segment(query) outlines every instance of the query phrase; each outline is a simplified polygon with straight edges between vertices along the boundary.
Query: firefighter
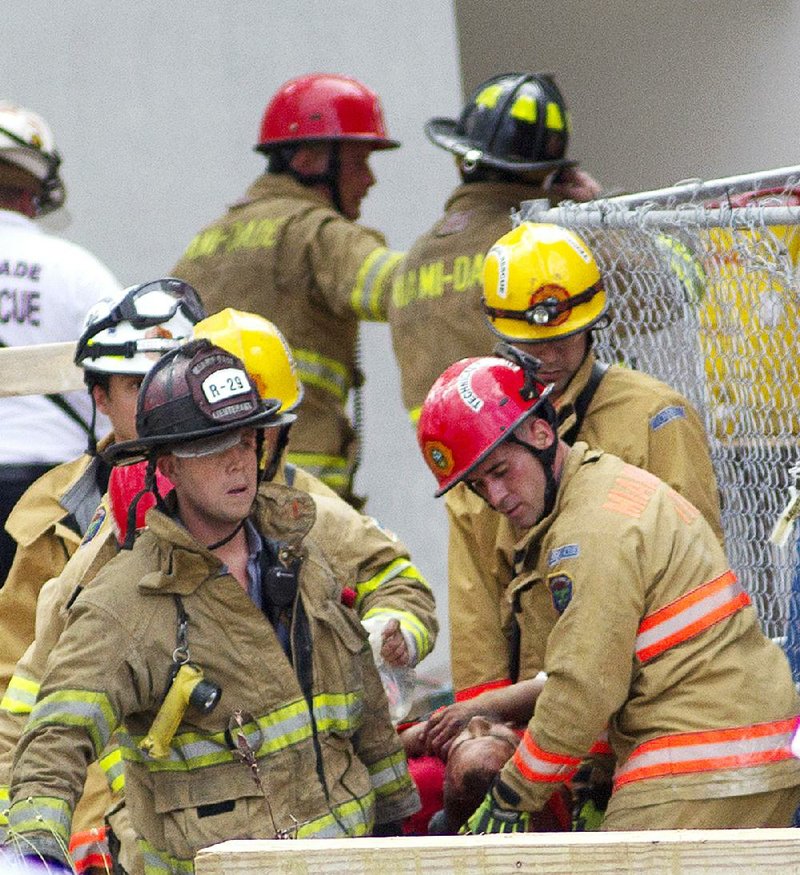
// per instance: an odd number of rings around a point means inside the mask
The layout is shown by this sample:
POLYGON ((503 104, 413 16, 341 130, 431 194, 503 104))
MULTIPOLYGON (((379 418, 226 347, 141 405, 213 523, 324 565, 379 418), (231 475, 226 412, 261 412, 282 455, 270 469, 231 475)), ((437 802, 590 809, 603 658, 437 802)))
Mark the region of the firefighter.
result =
POLYGON ((403 402, 414 425, 429 387, 448 364, 467 355, 490 354, 494 342, 481 306, 481 275, 484 256, 497 238, 511 229, 511 213, 523 200, 546 198, 554 204, 564 198, 583 201, 599 195, 599 185, 566 156, 569 137, 569 116, 564 100, 552 76, 539 73, 502 73, 481 84, 465 105, 458 119, 434 118, 424 128, 431 142, 455 155, 461 182, 446 202, 443 215, 430 231, 420 237, 406 254, 394 275, 389 312, 393 344, 400 370, 403 402))
MULTIPOLYGON (((0 332, 0 347, 72 341, 79 332, 86 310, 101 298, 119 293, 121 286, 105 265, 81 246, 46 232, 37 220, 62 208, 67 195, 60 173, 61 159, 49 126, 39 114, 2 99, 0 103, 0 332)), ((61 394, 0 398, 0 587, 7 578, 16 548, 14 532, 8 533, 3 529, 14 505, 30 485, 50 469, 77 455, 85 445, 90 407, 89 399, 80 391, 61 394)))
MULTIPOLYGON (((427 582, 410 558, 407 549, 394 534, 383 529, 376 520, 352 509, 333 491, 306 470, 286 461, 284 449, 296 424, 282 428, 273 458, 265 465, 264 480, 287 484, 311 495, 317 506, 317 519, 313 533, 325 540, 327 558, 354 593, 354 606, 362 621, 381 628, 381 657, 389 666, 414 668, 433 648, 438 630, 433 594, 427 582)), ((304 386, 297 380, 295 363, 286 341, 274 324, 258 315, 227 308, 202 320, 195 328, 194 336, 206 338, 242 359, 247 369, 255 378, 263 397, 277 397, 282 401, 281 411, 299 413, 305 403, 304 386)))
POLYGON ((86 763, 100 752, 118 727, 126 761, 126 801, 148 871, 193 871, 192 858, 200 848, 224 838, 363 835, 410 814, 419 804, 357 614, 342 603, 341 586, 311 534, 316 508, 309 496, 280 484, 260 484, 259 461, 275 453, 279 431, 293 416, 279 413, 279 400, 263 401, 240 360, 201 338, 163 356, 144 380, 137 405, 137 439, 109 446, 105 454, 115 465, 146 459, 150 487, 157 467, 175 486, 147 515, 147 528, 72 603, 70 621, 49 660, 36 707, 18 747, 12 780, 8 841, 62 863, 72 807, 86 763))
MULTIPOLYGON (((698 413, 684 396, 659 380, 633 369, 599 363, 592 350, 592 332, 608 323, 608 298, 593 254, 578 235, 559 226, 524 223, 499 239, 487 255, 483 278, 485 293, 484 308, 495 337, 510 345, 504 354, 529 353, 541 361, 540 379, 553 385, 552 400, 558 412, 557 430, 569 445, 580 439, 593 448, 601 448, 658 476, 699 509, 722 543, 721 511, 707 436, 698 413)), ((465 698, 493 685, 509 683, 518 677, 514 627, 505 593, 513 574, 514 546, 519 534, 513 520, 495 512, 463 485, 448 493, 447 506, 450 525, 449 558, 449 603, 454 685, 457 698, 465 698), (458 643, 478 635, 487 643, 479 655, 465 653, 458 643)), ((541 666, 526 667, 535 674, 541 666)))
POLYGON ((602 826, 608 830, 788 826, 800 799, 800 764, 791 752, 791 740, 800 721, 800 704, 784 654, 761 631, 749 598, 730 569, 719 540, 700 511, 654 474, 580 441, 571 448, 557 437, 557 413, 550 401, 553 386, 540 383, 535 360, 523 360, 521 366, 500 358, 464 359, 450 367, 432 387, 419 418, 419 446, 439 485, 438 496, 463 483, 516 527, 518 539, 511 598, 519 623, 521 664, 542 664, 547 678, 520 746, 466 826, 472 833, 524 830, 532 812, 539 811, 557 784, 569 780, 604 730, 617 760, 613 793, 602 826))
MULTIPOLYGON (((383 659, 393 665, 413 666, 433 649, 437 628, 433 595, 423 577, 412 563, 403 544, 396 537, 382 530, 375 521, 358 513, 313 476, 282 461, 289 424, 285 424, 281 430, 271 464, 265 464, 264 479, 292 485, 312 495, 317 511, 312 534, 326 544, 326 558, 352 593, 355 608, 362 620, 377 620, 383 623, 383 659)), ((0 793, 7 804, 7 786, 13 752, 39 691, 41 678, 50 654, 64 628, 69 614, 67 607, 78 588, 86 586, 126 540, 129 502, 142 485, 142 476, 135 465, 112 469, 108 491, 101 504, 111 523, 83 542, 80 549, 61 576, 43 589, 37 609, 37 638, 17 665, 8 692, 0 707, 0 793)), ((194 337, 207 339, 241 359, 263 398, 277 397, 281 402, 280 413, 292 413, 302 401, 303 391, 286 341, 272 323, 256 315, 228 309, 206 318, 193 327, 194 337)), ((103 815, 115 800, 95 784, 88 799, 85 794, 81 803, 80 832, 103 823, 103 815)), ((119 861, 131 875, 140 863, 125 833, 127 826, 121 810, 109 819, 113 830, 123 842, 119 861)), ((112 791, 119 794, 125 785, 118 750, 108 750, 100 759, 112 791)), ((95 837, 91 852, 108 855, 110 849, 95 837)), ((140 526, 144 519, 144 500, 136 508, 140 526)), ((159 484, 162 495, 171 485, 165 479, 159 484)))
MULTIPOLYGON (((58 576, 90 527, 101 524, 94 514, 106 489, 110 468, 98 454, 94 432, 91 427, 87 452, 52 469, 31 485, 15 506, 5 526, 17 544, 14 563, 0 595, 0 688, 5 691, 16 663, 33 639, 35 608, 40 589, 47 580, 58 576)), ((113 432, 102 441, 101 448, 115 439, 123 440, 135 437, 135 406, 140 383, 160 353, 173 348, 190 336, 193 324, 205 315, 195 290, 181 281, 165 278, 131 287, 93 303, 85 315, 74 361, 83 369, 92 421, 96 410, 108 416, 113 432)))
POLYGON ((369 162, 372 151, 394 149, 400 144, 388 136, 378 95, 357 80, 340 75, 312 74, 291 80, 279 88, 264 112, 257 150, 268 158, 267 170, 219 220, 198 233, 173 271, 199 287, 211 313, 229 306, 258 313, 274 321, 290 343, 306 391, 304 404, 293 432, 288 461, 309 471, 357 507, 363 504, 352 493, 358 450, 358 436, 345 410, 351 389, 358 390, 363 378, 358 366, 357 341, 360 319, 385 321, 390 274, 400 255, 388 249, 381 234, 357 224, 361 202, 375 181, 369 162))

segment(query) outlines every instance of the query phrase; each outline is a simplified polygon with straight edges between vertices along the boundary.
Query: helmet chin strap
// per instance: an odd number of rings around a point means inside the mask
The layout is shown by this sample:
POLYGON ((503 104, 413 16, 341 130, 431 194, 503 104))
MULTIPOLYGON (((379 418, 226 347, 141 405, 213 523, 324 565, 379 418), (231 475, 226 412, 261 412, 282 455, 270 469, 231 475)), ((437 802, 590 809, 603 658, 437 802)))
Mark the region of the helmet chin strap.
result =
POLYGON ((509 442, 513 442, 527 450, 539 461, 543 468, 545 476, 545 486, 543 511, 537 519, 536 524, 550 514, 554 507, 558 486, 554 471, 554 466, 558 443, 557 433, 548 447, 540 449, 519 438, 513 432, 508 438, 509 442))

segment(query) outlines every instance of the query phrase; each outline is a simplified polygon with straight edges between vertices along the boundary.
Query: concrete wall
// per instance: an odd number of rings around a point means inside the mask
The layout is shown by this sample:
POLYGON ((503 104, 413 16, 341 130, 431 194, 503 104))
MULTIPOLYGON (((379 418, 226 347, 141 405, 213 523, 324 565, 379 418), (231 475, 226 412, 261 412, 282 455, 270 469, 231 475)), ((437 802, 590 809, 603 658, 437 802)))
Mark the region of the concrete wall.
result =
POLYGON ((546 70, 554 73, 571 111, 574 132, 570 152, 609 189, 631 191, 665 186, 690 177, 714 178, 766 168, 800 164, 796 133, 800 124, 800 67, 797 63, 797 39, 800 32, 800 4, 794 0, 773 0, 759 5, 743 0, 674 0, 670 2, 615 0, 591 3, 584 0, 455 0, 464 85, 467 91, 500 70, 546 70))

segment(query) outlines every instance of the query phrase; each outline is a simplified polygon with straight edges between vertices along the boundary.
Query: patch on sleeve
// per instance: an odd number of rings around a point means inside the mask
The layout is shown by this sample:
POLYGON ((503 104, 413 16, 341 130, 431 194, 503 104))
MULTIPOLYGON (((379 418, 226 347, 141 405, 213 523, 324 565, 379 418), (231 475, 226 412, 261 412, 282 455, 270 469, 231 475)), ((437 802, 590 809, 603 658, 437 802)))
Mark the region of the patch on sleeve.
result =
POLYGON ((650 419, 650 424, 651 430, 655 431, 675 419, 681 418, 685 419, 687 415, 685 407, 681 405, 673 405, 663 409, 650 419))
POLYGON ((88 543, 96 536, 106 517, 106 510, 101 504, 97 509, 88 526, 81 541, 81 546, 82 546, 88 543))
POLYGON ((550 592, 555 610, 561 615, 569 604, 571 600, 573 588, 573 583, 570 577, 565 574, 557 574, 548 576, 547 585, 550 592))
POLYGON ((578 544, 567 544, 550 551, 548 559, 548 567, 554 567, 560 561, 566 559, 570 559, 578 557, 580 550, 578 544))

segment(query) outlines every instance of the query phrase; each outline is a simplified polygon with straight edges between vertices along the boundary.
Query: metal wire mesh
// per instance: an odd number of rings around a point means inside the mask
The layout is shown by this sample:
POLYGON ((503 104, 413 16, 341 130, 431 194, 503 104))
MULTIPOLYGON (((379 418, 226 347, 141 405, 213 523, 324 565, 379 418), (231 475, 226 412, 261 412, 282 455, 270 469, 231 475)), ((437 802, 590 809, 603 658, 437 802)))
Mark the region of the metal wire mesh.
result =
POLYGON ((775 547, 767 539, 787 499, 790 482, 788 469, 800 456, 800 376, 797 359, 800 319, 800 190, 796 187, 798 167, 764 172, 770 189, 755 195, 739 194, 757 175, 707 183, 696 182, 654 192, 585 204, 564 204, 552 210, 539 202, 525 203, 515 221, 552 221, 575 230, 594 252, 603 273, 611 304, 612 324, 595 334, 598 357, 649 372, 686 394, 705 419, 723 505, 723 524, 730 563, 750 593, 766 633, 775 638, 786 634, 795 557, 794 550, 775 547))

